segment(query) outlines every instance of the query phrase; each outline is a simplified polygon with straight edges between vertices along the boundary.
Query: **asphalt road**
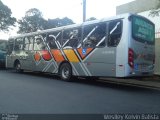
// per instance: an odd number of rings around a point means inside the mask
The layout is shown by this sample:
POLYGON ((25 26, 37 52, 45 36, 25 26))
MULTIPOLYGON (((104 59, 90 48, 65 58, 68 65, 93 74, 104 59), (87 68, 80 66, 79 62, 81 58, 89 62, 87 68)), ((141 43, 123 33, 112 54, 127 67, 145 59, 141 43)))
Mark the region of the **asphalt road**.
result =
POLYGON ((15 72, 11 70, 0 70, 0 113, 5 113, 28 114, 86 114, 96 114, 119 113, 160 113, 160 91, 143 88, 127 86, 115 84, 99 82, 95 82, 88 80, 79 79, 74 82, 66 82, 62 81, 57 77, 50 75, 38 73, 24 73, 20 74, 15 72))

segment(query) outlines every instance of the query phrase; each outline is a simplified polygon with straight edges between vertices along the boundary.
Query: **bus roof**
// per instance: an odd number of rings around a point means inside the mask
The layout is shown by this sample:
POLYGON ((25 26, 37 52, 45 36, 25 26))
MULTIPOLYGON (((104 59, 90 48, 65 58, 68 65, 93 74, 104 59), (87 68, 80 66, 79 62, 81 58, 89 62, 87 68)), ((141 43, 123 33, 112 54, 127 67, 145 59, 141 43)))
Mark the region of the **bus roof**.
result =
POLYGON ((128 17, 132 15, 136 15, 135 14, 127 13, 125 14, 123 14, 108 18, 103 18, 99 20, 87 21, 80 24, 74 24, 60 27, 49 29, 39 31, 35 32, 27 33, 21 35, 13 36, 12 36, 8 39, 13 39, 23 37, 29 36, 42 34, 56 31, 60 31, 63 30, 77 27, 84 26, 97 23, 108 21, 119 19, 122 19, 128 17))
POLYGON ((7 42, 7 40, 1 39, 0 40, 0 41, 7 42))

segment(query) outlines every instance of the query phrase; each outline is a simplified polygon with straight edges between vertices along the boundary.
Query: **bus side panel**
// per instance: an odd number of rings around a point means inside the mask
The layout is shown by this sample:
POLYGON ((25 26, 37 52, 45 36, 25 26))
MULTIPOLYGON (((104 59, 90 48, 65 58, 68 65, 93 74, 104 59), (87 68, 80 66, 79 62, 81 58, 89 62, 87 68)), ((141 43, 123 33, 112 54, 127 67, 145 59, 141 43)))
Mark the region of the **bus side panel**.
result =
POLYGON ((7 62, 6 67, 9 68, 14 68, 15 67, 14 64, 16 60, 19 60, 22 68, 22 64, 23 66, 21 59, 20 61, 20 56, 16 54, 10 54, 12 55, 7 55, 6 60, 7 62))
POLYGON ((13 62, 14 61, 10 55, 7 55, 6 58, 6 68, 13 68, 14 67, 13 62))
POLYGON ((50 73, 58 73, 58 67, 57 69, 52 61, 48 61, 50 62, 47 62, 47 65, 45 69, 44 68, 45 72, 50 73))
POLYGON ((130 25, 128 21, 128 18, 124 19, 123 20, 123 27, 122 36, 120 42, 117 47, 116 52, 116 77, 126 77, 127 75, 128 59, 128 45, 130 38, 131 40, 130 35, 130 25))
POLYGON ((111 63, 96 63, 92 62, 94 63, 90 62, 92 63, 86 63, 86 65, 90 73, 89 72, 89 76, 93 76, 106 77, 115 77, 116 73, 115 75, 115 64, 111 63))
POLYGON ((74 63, 76 62, 72 63, 71 62, 73 74, 75 76, 88 76, 88 72, 86 70, 86 68, 85 68, 83 63, 82 62, 74 63))
POLYGON ((53 73, 57 72, 57 66, 56 68, 54 59, 51 54, 48 50, 42 50, 38 51, 34 51, 33 53, 34 53, 29 60, 31 60, 31 61, 34 66, 34 71, 44 72, 53 73), (33 62, 32 60, 33 59, 33 62))
POLYGON ((116 56, 116 48, 110 48, 106 46, 107 47, 101 48, 95 48, 92 53, 88 55, 84 61, 83 61, 89 72, 90 76, 110 76, 115 77, 116 73, 115 69, 116 59, 115 54, 116 56))

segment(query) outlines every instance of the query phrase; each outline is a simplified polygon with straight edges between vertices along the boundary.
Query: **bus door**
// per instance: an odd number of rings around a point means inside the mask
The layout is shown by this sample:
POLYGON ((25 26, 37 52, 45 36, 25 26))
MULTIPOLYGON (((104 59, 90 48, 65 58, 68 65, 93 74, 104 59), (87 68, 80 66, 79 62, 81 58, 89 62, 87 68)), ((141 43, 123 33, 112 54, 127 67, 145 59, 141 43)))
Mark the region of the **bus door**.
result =
POLYGON ((15 67, 15 63, 18 59, 19 63, 20 61, 21 69, 26 69, 26 67, 25 62, 27 57, 25 53, 24 52, 24 40, 23 42, 24 38, 22 37, 18 37, 20 38, 16 38, 14 41, 14 45, 13 52, 12 51, 8 58, 7 62, 9 63, 10 60, 12 64, 12 67, 15 67))
POLYGON ((24 69, 34 71, 35 65, 35 64, 33 56, 34 53, 33 48, 33 39, 34 41, 33 37, 25 37, 24 39, 23 52, 23 56, 21 56, 23 61, 23 65, 24 69))
POLYGON ((52 67, 51 63, 52 57, 48 48, 48 47, 45 42, 46 40, 46 36, 45 34, 43 35, 39 35, 35 36, 34 47, 34 60, 36 64, 36 68, 35 66, 36 71, 47 72, 51 72, 49 71, 50 67, 51 65, 52 67))
POLYGON ((13 52, 14 46, 14 39, 9 39, 8 42, 7 46, 7 50, 6 63, 6 67, 8 68, 12 68, 13 66, 13 61, 12 57, 11 57, 13 52))
POLYGON ((57 73, 58 71, 58 64, 65 60, 62 54, 62 52, 61 47, 62 47, 61 43, 62 35, 62 31, 53 31, 55 32, 51 32, 47 33, 46 42, 45 42, 49 52, 45 55, 47 55, 46 58, 51 61, 50 63, 51 63, 47 69, 47 71, 53 73, 57 73), (51 60, 50 60, 50 56, 52 58, 51 60), (49 54, 50 52, 50 55, 49 54))

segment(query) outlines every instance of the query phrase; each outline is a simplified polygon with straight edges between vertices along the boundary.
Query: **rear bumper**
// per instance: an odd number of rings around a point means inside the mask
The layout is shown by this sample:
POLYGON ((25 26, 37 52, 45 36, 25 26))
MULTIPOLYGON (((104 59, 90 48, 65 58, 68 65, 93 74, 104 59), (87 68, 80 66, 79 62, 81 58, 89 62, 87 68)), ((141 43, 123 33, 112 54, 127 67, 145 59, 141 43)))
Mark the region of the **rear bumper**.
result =
POLYGON ((129 73, 130 78, 131 77, 142 76, 150 76, 154 75, 154 71, 153 70, 151 71, 134 71, 129 73))
POLYGON ((154 64, 151 65, 143 68, 135 67, 133 68, 135 69, 133 69, 128 66, 127 70, 126 71, 125 77, 131 77, 142 76, 140 77, 145 76, 150 76, 154 75, 154 64))

